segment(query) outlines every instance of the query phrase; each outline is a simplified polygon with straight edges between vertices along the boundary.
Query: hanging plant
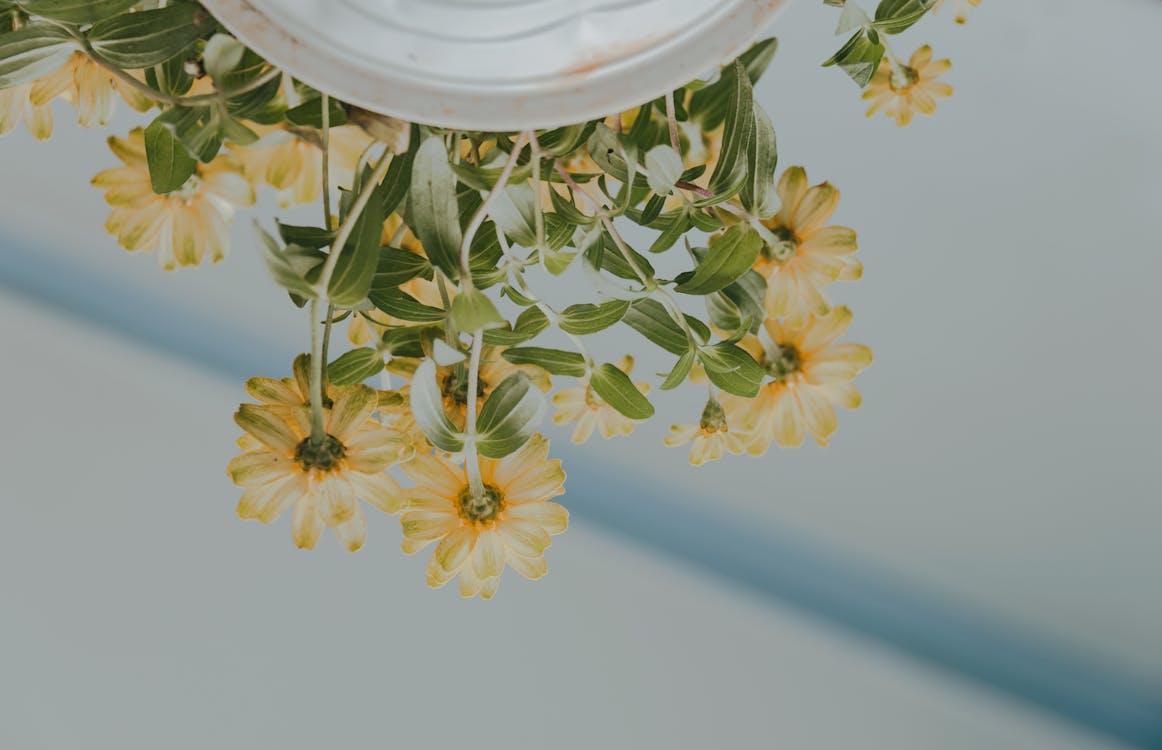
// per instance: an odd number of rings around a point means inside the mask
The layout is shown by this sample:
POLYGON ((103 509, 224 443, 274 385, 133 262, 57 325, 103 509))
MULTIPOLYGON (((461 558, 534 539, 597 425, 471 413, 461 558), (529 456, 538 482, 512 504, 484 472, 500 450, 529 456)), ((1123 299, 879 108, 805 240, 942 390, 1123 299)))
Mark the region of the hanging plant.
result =
MULTIPOLYGON (((688 446, 695 466, 731 454, 763 455, 771 445, 827 444, 837 427, 836 409, 861 405, 853 380, 873 360, 870 348, 842 340, 853 314, 830 300, 830 285, 861 278, 856 231, 830 223, 840 192, 794 165, 778 173, 775 131, 752 91, 777 50, 774 38, 761 41, 718 71, 619 114, 561 127, 488 133, 408 123, 346 103, 303 83, 236 39, 199 3, 120 0, 0 0, 0 135, 23 123, 37 139, 52 135, 54 99, 70 101, 82 126, 108 125, 120 101, 153 119, 108 143, 119 163, 92 178, 112 209, 105 227, 127 251, 153 252, 164 270, 224 261, 229 252, 229 226, 238 208, 253 205, 258 189, 273 188, 281 206, 320 203, 319 223, 257 226, 255 247, 309 325, 309 351, 294 357, 287 377, 253 377, 234 419, 244 432, 228 473, 242 490, 238 515, 268 524, 289 513, 294 544, 313 549, 326 527, 352 553, 366 543, 365 506, 400 517, 407 554, 435 544, 426 575, 432 587, 457 579, 462 595, 492 597, 506 565, 529 579, 543 576, 550 538, 566 530, 565 473, 539 431, 551 408, 553 423, 572 426, 572 441, 625 436, 654 414, 650 387, 670 390, 691 382, 709 393, 704 408, 664 438, 668 446, 688 446), (610 362, 593 354, 590 340, 614 325, 626 325, 674 359, 654 383, 635 370, 632 355, 610 362), (586 281, 589 301, 570 304, 538 291, 542 279, 567 273, 586 281), (622 230, 633 223, 651 232, 648 246, 632 247, 622 230), (654 269, 659 255, 678 256, 673 274, 654 269), (336 327, 345 328, 350 345, 336 356, 336 327)), ((950 66, 924 45, 906 63, 890 52, 887 39, 908 29, 935 6, 934 0, 882 0, 870 16, 852 2, 825 0, 842 8, 838 31, 848 39, 829 61, 863 88, 870 115, 881 110, 903 126, 952 90, 938 79, 950 66)))

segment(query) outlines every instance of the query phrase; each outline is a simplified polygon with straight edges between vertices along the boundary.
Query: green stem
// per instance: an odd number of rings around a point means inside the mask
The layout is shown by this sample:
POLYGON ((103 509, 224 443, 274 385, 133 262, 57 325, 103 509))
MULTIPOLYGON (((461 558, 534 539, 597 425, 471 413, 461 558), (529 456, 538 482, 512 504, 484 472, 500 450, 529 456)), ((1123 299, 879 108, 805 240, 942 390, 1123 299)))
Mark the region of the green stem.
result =
MULTIPOLYGON (((329 111, 330 97, 324 92, 321 96, 322 112, 321 116, 322 162, 321 168, 322 172, 322 197, 324 216, 324 230, 331 230, 331 205, 329 168, 330 164, 329 150, 330 144, 330 115, 329 111)), ((331 319, 328 315, 328 324, 331 319)))
POLYGON ((541 174, 540 170, 542 155, 535 131, 528 131, 532 160, 533 195, 535 220, 536 249, 541 250, 545 245, 545 225, 543 211, 541 185, 541 174))
POLYGON ((473 337, 468 374, 467 407, 465 436, 465 465, 470 491, 473 497, 480 498, 485 493, 476 445, 477 395, 479 384, 479 373, 482 350, 483 332, 478 330, 473 333, 473 337))
POLYGON ((665 103, 671 146, 676 152, 681 153, 676 116, 673 90, 666 92, 665 99, 665 103))
POLYGON ((338 260, 360 215, 373 194, 376 187, 383 179, 390 164, 392 153, 387 148, 377 162, 372 176, 361 188, 346 217, 339 227, 324 265, 317 286, 320 294, 325 297, 338 260))
POLYGON ((472 217, 464 233, 460 253, 460 269, 463 283, 471 281, 470 256, 471 244, 477 232, 487 216, 487 212, 490 204, 500 192, 504 189, 516 166, 519 155, 528 141, 528 131, 521 133, 514 145, 509 157, 496 182, 472 217))
POLYGON ((311 368, 309 388, 310 392, 311 420, 311 441, 317 444, 321 444, 326 436, 325 429, 323 407, 323 387, 322 383, 324 354, 318 325, 319 301, 317 297, 310 302, 309 309, 311 332, 311 368))

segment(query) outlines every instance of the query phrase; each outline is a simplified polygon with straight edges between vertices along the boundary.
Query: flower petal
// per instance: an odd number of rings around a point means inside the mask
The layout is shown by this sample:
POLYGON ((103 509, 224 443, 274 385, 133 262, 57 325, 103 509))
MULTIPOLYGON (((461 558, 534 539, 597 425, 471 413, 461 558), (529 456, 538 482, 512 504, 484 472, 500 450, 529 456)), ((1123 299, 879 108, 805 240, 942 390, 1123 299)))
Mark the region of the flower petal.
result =
POLYGON ((271 448, 292 456, 300 440, 295 435, 285 421, 278 416, 267 407, 249 404, 242 404, 234 416, 235 422, 244 430, 271 448))
POLYGON ((312 549, 316 545, 325 525, 315 509, 315 505, 310 496, 305 494, 300 496, 295 504, 292 520, 292 537, 296 546, 302 549, 312 549))

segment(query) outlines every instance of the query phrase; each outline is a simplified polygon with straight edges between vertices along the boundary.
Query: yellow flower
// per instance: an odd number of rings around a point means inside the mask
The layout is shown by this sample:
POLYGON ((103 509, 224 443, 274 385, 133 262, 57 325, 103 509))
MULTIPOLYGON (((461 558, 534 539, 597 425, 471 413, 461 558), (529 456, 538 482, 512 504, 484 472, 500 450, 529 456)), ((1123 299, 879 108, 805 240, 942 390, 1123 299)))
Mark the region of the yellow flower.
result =
POLYGON ((321 441, 311 440, 309 407, 301 405, 301 388, 270 378, 252 380, 247 387, 270 405, 242 404, 234 419, 248 434, 247 451, 231 460, 227 470, 234 482, 245 489, 237 509, 239 517, 270 523, 293 505, 292 536, 298 548, 314 548, 325 525, 331 527, 342 545, 352 553, 363 546, 366 536, 365 517, 356 499, 362 499, 387 513, 398 513, 404 505, 402 491, 385 470, 400 460, 402 444, 394 431, 385 428, 372 418, 379 396, 375 390, 363 385, 332 387, 333 405, 326 410, 325 435, 321 441))
POLYGON ((854 410, 861 404, 861 397, 852 382, 859 372, 872 363, 872 352, 867 346, 851 343, 834 343, 849 327, 852 317, 849 308, 837 307, 828 315, 812 319, 802 328, 788 328, 773 318, 765 322, 765 331, 769 338, 766 346, 757 336, 748 336, 740 343, 766 370, 771 378, 753 400, 724 395, 723 401, 728 421, 742 426, 750 454, 762 455, 772 440, 782 447, 800 446, 809 432, 818 444, 825 446, 837 427, 834 405, 854 410))
POLYGON ((53 114, 50 104, 34 104, 30 99, 32 84, 24 84, 0 90, 0 136, 6 135, 14 129, 19 121, 23 121, 29 132, 38 140, 48 139, 53 133, 53 114))
POLYGON ((252 205, 255 199, 253 190, 242 175, 235 159, 230 154, 221 154, 208 164, 198 164, 194 175, 178 190, 162 195, 154 193, 151 185, 142 128, 134 128, 125 139, 110 136, 109 143, 114 153, 124 162, 124 166, 105 170, 95 176, 91 183, 105 191, 105 199, 113 208, 105 226, 123 247, 131 251, 158 250, 160 267, 169 271, 178 266, 196 266, 208 255, 211 262, 221 261, 229 251, 228 223, 237 205, 252 205))
POLYGON ((670 426, 670 434, 663 439, 664 444, 671 447, 678 447, 692 442, 689 460, 692 465, 699 466, 709 461, 721 459, 726 451, 736 455, 746 452, 747 446, 739 432, 730 430, 727 417, 720 403, 713 398, 706 403, 699 424, 676 425, 670 426))
POLYGON ((907 65, 900 65, 895 71, 887 56, 883 59, 863 95, 863 99, 872 101, 866 113, 869 118, 882 108, 887 116, 893 118, 898 126, 906 126, 911 122, 915 112, 929 115, 936 111, 936 98, 952 96, 953 86, 934 80, 952 69, 948 59, 933 61, 931 47, 925 44, 913 54, 907 65))
MULTIPOLYGON (((957 24, 965 24, 970 9, 979 6, 981 0, 951 0, 954 10, 954 19, 957 24)), ((945 0, 939 0, 932 6, 931 11, 935 12, 944 4, 945 0)))
POLYGON ((37 80, 31 88, 30 99, 34 105, 43 106, 59 96, 74 104, 77 112, 77 121, 82 127, 105 126, 112 121, 118 94, 135 110, 141 112, 149 110, 153 105, 153 101, 122 81, 79 50, 59 69, 37 80))
POLYGON ((767 278, 766 307, 771 316, 785 318, 790 325, 802 325, 810 316, 827 314, 831 306, 822 288, 837 280, 856 280, 862 275, 862 264, 852 256, 859 250, 855 231, 846 227, 827 225, 840 199, 840 192, 827 181, 810 187, 805 170, 797 166, 786 169, 775 189, 781 201, 781 210, 765 223, 779 242, 765 245, 754 269, 767 278))
POLYGON ((501 574, 506 564, 527 579, 538 579, 547 572, 543 553, 551 542, 550 536, 564 532, 568 523, 568 511, 550 499, 564 493, 565 474, 558 459, 548 460, 548 441, 539 435, 532 437, 520 450, 501 460, 480 459, 480 466, 484 487, 483 497, 473 497, 464 467, 446 458, 429 454, 418 456, 403 466, 404 471, 418 486, 408 491, 408 508, 401 518, 404 553, 413 554, 436 540, 440 540, 427 566, 427 585, 439 588, 458 575, 461 596, 491 598, 497 590, 501 574))
MULTIPOLYGON (((571 438, 574 443, 583 443, 587 441, 596 427, 604 439, 628 435, 632 432, 637 421, 626 417, 601 399, 589 384, 588 377, 580 379, 578 387, 563 389, 554 395, 553 402, 557 409, 553 416, 553 422, 557 424, 566 424, 577 422, 571 438)), ((634 361, 632 357, 627 355, 618 364, 619 369, 628 374, 632 372, 634 361)), ((634 385, 644 394, 648 393, 650 388, 649 383, 635 382, 634 385)))
MULTIPOLYGON (((241 163, 244 175, 256 188, 264 183, 276 189, 278 204, 285 208, 295 204, 313 203, 322 195, 322 149, 312 141, 280 129, 267 129, 260 140, 250 146, 232 146, 231 150, 241 163)), ((350 185, 360 156, 372 139, 359 127, 352 125, 330 128, 330 172, 333 185, 350 185)))

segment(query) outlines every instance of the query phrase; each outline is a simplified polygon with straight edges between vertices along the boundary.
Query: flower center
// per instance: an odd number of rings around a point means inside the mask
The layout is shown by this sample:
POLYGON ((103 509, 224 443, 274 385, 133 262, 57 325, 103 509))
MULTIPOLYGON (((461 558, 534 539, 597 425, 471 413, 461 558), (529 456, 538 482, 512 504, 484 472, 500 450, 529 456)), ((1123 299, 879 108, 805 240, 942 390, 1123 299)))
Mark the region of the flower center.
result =
POLYGON ((199 193, 202 180, 195 172, 180 188, 170 194, 182 200, 188 200, 194 197, 199 193))
POLYGON ((465 487, 459 495, 458 512, 462 518, 471 522, 488 522, 495 519, 505 506, 503 493, 497 488, 491 485, 485 484, 483 492, 478 496, 473 494, 470 487, 465 487))
POLYGON ((784 382, 793 374, 801 370, 802 362, 800 354, 794 346, 788 344, 776 345, 776 352, 771 356, 764 358, 764 366, 768 374, 777 382, 784 382))
POLYGON ((794 232, 786 227, 776 227, 770 230, 776 239, 776 243, 764 245, 763 256, 781 265, 797 253, 799 246, 799 241, 794 232))
POLYGON ((707 403, 702 413, 700 423, 700 427, 703 432, 709 434, 728 431, 726 416, 723 408, 717 399, 712 398, 707 403))
POLYGON ((346 448, 338 439, 328 434, 320 441, 315 441, 308 437, 298 444, 295 453, 295 460, 306 473, 315 470, 326 473, 338 471, 346 454, 346 448))
POLYGON ((900 92, 905 91, 911 88, 917 83, 919 76, 916 70, 908 66, 902 65, 894 66, 889 79, 889 86, 893 91, 900 92))
MULTIPOLYGON (((443 380, 441 386, 444 397, 457 406, 466 406, 468 399, 468 388, 469 384, 468 369, 460 365, 456 365, 443 380)), ((478 401, 486 395, 487 384, 483 379, 478 377, 477 384, 477 395, 478 401)))

